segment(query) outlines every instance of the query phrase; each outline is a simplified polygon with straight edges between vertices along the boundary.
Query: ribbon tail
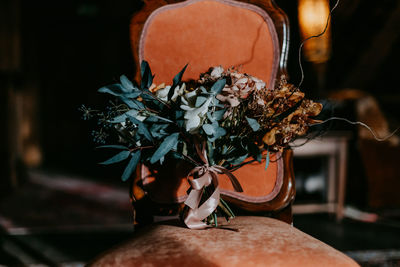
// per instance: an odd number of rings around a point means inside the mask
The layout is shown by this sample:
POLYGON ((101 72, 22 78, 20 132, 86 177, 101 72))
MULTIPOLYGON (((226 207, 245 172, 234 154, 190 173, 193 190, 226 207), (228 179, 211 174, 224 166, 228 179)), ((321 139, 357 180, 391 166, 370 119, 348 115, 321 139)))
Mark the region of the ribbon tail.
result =
POLYGON ((196 209, 198 206, 200 202, 202 194, 202 189, 200 190, 192 189, 190 192, 188 197, 184 203, 186 205, 192 209, 196 209))
POLYGON ((207 228, 207 224, 203 222, 204 221, 198 219, 196 212, 196 210, 190 209, 186 215, 184 222, 188 228, 193 229, 203 229, 207 228))
POLYGON ((193 229, 203 229, 209 226, 207 224, 203 222, 203 220, 213 213, 218 206, 220 198, 220 191, 217 187, 212 195, 198 208, 193 209, 191 208, 187 214, 184 220, 184 221, 188 228, 193 229))

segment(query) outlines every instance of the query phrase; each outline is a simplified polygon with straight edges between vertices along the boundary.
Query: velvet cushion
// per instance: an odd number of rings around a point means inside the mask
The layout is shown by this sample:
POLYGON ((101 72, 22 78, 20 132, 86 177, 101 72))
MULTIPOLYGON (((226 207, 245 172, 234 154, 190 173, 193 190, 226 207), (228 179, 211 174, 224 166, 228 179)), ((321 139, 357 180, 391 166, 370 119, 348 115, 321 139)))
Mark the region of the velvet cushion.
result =
POLYGON ((212 228, 204 230, 191 230, 173 223, 155 224, 142 229, 136 233, 135 238, 125 244, 114 249, 95 260, 91 265, 96 266, 286 266, 359 266, 353 260, 342 253, 287 224, 278 220, 264 217, 237 217, 222 228, 212 228))
POLYGON ((277 34, 272 20, 264 10, 253 5, 230 0, 190 0, 184 2, 165 6, 154 11, 145 23, 139 44, 139 60, 147 60, 155 74, 155 83, 170 83, 174 75, 180 71, 186 63, 190 64, 184 75, 183 79, 198 79, 200 73, 207 71, 209 67, 221 65, 226 68, 234 66, 242 66, 242 71, 264 80, 272 88, 277 73, 279 58, 279 47, 277 34))

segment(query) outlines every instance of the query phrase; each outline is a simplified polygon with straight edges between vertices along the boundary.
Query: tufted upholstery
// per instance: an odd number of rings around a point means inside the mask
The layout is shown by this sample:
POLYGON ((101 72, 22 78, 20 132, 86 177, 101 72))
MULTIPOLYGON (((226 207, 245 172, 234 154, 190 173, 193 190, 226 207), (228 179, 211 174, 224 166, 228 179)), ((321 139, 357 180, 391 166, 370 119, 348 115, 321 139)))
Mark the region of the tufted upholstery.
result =
POLYGON ((173 222, 152 225, 138 231, 134 239, 116 248, 93 262, 91 266, 177 266, 274 266, 294 266, 298 267, 305 266, 343 266, 358 266, 353 260, 340 252, 285 223, 274 219, 262 217, 243 217, 236 218, 229 223, 225 223, 224 228, 212 228, 198 231, 187 229, 173 222))

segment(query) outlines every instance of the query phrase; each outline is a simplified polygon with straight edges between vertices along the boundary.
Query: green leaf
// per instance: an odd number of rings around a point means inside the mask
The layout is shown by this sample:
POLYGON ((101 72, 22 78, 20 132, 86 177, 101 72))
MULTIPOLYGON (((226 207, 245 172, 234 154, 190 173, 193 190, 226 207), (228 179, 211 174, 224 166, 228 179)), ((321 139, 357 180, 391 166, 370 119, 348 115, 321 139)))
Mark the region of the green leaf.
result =
POLYGON ((182 70, 173 78, 173 84, 172 88, 176 87, 181 81, 182 79, 182 77, 188 65, 187 63, 182 70))
POLYGON ((129 148, 125 146, 119 145, 104 145, 96 147, 97 149, 104 148, 111 148, 118 149, 129 150, 129 148))
POLYGON ((166 118, 156 115, 150 115, 151 118, 155 118, 157 122, 159 120, 164 121, 169 123, 173 123, 174 122, 166 118))
POLYGON ((226 134, 226 130, 223 128, 219 126, 217 121, 213 121, 213 123, 211 124, 204 124, 202 127, 205 133, 210 136, 208 139, 209 141, 213 142, 220 137, 225 135, 226 134))
POLYGON ((98 92, 103 93, 107 93, 116 96, 121 96, 121 95, 123 92, 122 85, 120 84, 112 84, 100 88, 99 90, 98 88, 98 92))
POLYGON ((258 124, 257 120, 256 120, 252 118, 248 118, 247 116, 245 117, 250 126, 254 132, 258 131, 260 129, 260 125, 258 124))
POLYGON ((122 88, 124 92, 131 92, 134 88, 133 84, 132 83, 125 75, 121 75, 120 77, 120 81, 122 85, 122 88))
POLYGON ((182 77, 188 65, 187 63, 182 70, 173 78, 173 83, 169 92, 168 93, 168 100, 169 102, 174 94, 175 90, 175 88, 178 86, 182 79, 182 77))
POLYGON ((132 173, 135 169, 140 159, 141 155, 141 151, 139 150, 137 150, 137 151, 131 154, 131 158, 122 175, 121 179, 124 181, 128 180, 132 173))
POLYGON ((165 139, 160 145, 151 158, 150 161, 153 164, 159 160, 163 157, 172 149, 177 146, 178 142, 179 133, 174 133, 169 136, 165 138, 165 139))
POLYGON ((146 108, 145 107, 143 103, 137 100, 133 99, 129 99, 125 97, 121 97, 122 101, 130 108, 138 110, 142 110, 146 108))
POLYGON ((166 129, 168 126, 168 124, 155 124, 155 123, 151 125, 150 130, 151 134, 154 138, 159 139, 165 136, 166 134, 167 133, 163 130, 166 129))
POLYGON ((215 95, 220 93, 225 86, 226 82, 226 79, 221 79, 219 80, 213 84, 213 85, 210 90, 211 92, 215 94, 215 95))
POLYGON ((147 61, 143 60, 142 59, 140 70, 141 68, 141 77, 143 77, 145 72, 148 67, 149 69, 149 65, 147 61))
POLYGON ((223 117, 224 113, 225 115, 226 109, 222 109, 222 110, 215 111, 213 114, 213 118, 218 121, 220 121, 223 117))
POLYGON ((135 91, 125 94, 124 95, 125 98, 136 98, 142 94, 142 92, 138 90, 136 91, 135 91))
POLYGON ((213 135, 215 132, 215 130, 212 124, 204 124, 202 127, 206 134, 209 135, 213 135))
POLYGON ((196 99, 195 107, 199 107, 204 104, 207 100, 207 98, 203 96, 198 96, 196 99))
POLYGON ((123 151, 117 154, 111 158, 103 162, 102 162, 98 164, 107 165, 119 162, 124 160, 129 157, 130 153, 130 151, 126 150, 123 151))
POLYGON ((241 156, 240 156, 229 163, 231 163, 233 165, 237 165, 243 162, 248 156, 248 154, 246 154, 241 156))
POLYGON ((152 85, 153 77, 150 67, 148 63, 148 62, 143 60, 141 64, 141 89, 143 90, 147 89, 152 85))
POLYGON ((139 113, 137 110, 133 109, 126 112, 125 113, 115 117, 109 121, 112 123, 118 123, 125 122, 126 118, 131 117, 137 117, 139 113))
POLYGON ((268 150, 266 157, 266 164, 265 169, 266 171, 268 167, 270 162, 270 154, 268 150))
POLYGON ((138 130, 139 134, 141 134, 147 139, 150 141, 153 141, 153 138, 150 132, 144 123, 131 116, 128 116, 132 123, 138 125, 138 130))

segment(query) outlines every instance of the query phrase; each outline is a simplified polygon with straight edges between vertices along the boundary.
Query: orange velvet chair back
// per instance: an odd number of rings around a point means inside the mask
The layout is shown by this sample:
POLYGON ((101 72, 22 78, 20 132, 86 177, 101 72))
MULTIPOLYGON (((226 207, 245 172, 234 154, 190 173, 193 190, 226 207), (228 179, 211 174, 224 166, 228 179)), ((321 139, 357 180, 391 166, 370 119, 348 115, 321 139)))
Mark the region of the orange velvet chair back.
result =
MULTIPOLYGON (((138 64, 142 60, 148 61, 155 76, 154 83, 171 83, 174 74, 178 73, 184 65, 189 64, 182 80, 198 79, 200 73, 207 71, 209 67, 221 65, 225 68, 235 67, 265 81, 268 88, 273 88, 277 76, 285 72, 288 43, 288 30, 287 19, 283 12, 270 0, 263 1, 203 0, 173 1, 160 1, 152 0, 146 1, 142 11, 133 17, 131 25, 131 39, 134 57, 138 64)), ((244 210, 255 212, 275 212, 282 215, 287 222, 291 222, 290 204, 294 197, 294 181, 292 167, 291 151, 272 154, 268 168, 265 170, 265 159, 261 164, 257 163, 247 165, 234 172, 243 188, 243 193, 235 192, 225 176, 220 176, 221 193, 224 199, 244 210)), ((138 168, 132 189, 133 201, 138 221, 151 221, 152 215, 166 215, 177 214, 182 207, 189 186, 185 178, 190 169, 175 162, 166 165, 156 173, 145 165, 138 168)), ((138 68, 136 74, 137 81, 141 73, 138 68)))

